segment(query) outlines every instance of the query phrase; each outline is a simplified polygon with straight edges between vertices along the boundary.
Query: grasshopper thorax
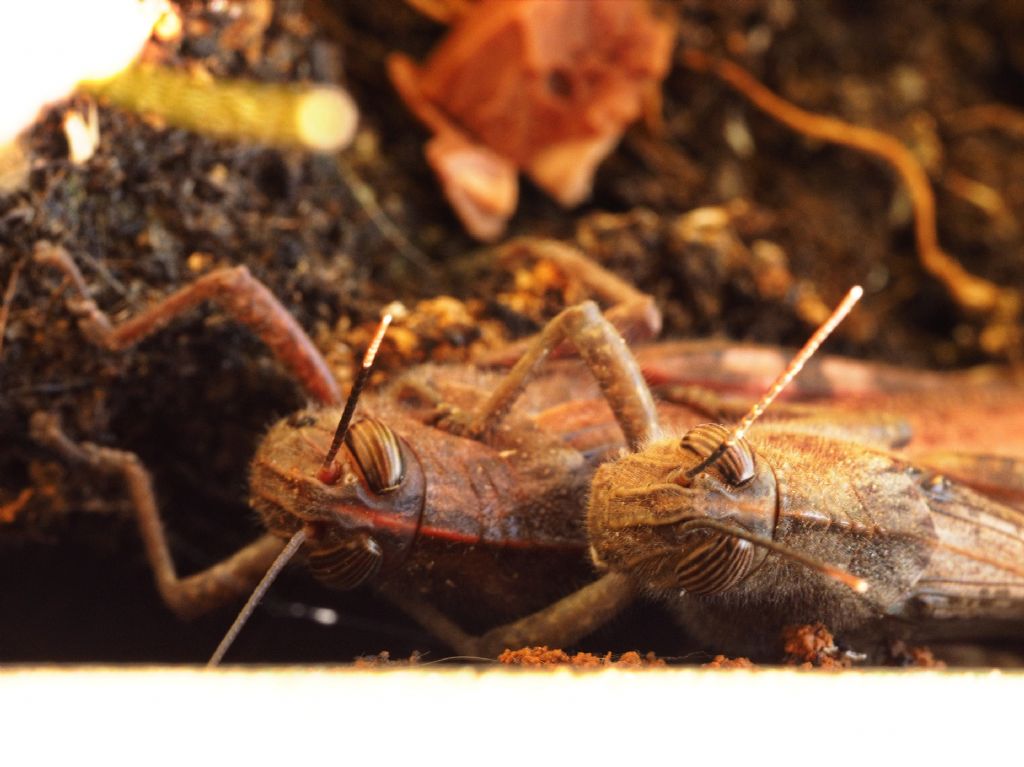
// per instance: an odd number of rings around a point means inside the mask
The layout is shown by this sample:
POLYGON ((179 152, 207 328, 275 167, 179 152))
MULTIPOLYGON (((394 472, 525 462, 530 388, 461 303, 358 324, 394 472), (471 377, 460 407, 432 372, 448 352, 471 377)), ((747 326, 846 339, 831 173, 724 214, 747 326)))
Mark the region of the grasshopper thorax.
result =
POLYGON ((643 450, 602 465, 595 474, 588 512, 588 529, 594 561, 613 570, 630 574, 656 591, 668 593, 718 594, 737 585, 758 568, 767 553, 762 547, 727 532, 730 528, 740 534, 771 540, 775 529, 777 488, 775 476, 766 462, 759 459, 744 439, 737 442, 712 467, 691 479, 685 479, 686 472, 704 459, 721 443, 728 430, 716 424, 705 424, 690 431, 684 438, 656 441, 643 450))
POLYGON ((425 481, 421 465, 408 443, 381 421, 371 418, 357 419, 350 428, 338 456, 336 476, 328 483, 317 473, 339 420, 339 409, 333 408, 303 410, 277 422, 269 431, 255 454, 250 473, 251 505, 260 513, 268 530, 286 539, 301 529, 305 530, 307 559, 315 576, 326 584, 342 589, 354 588, 380 572, 401 565, 417 532, 425 498, 425 481))

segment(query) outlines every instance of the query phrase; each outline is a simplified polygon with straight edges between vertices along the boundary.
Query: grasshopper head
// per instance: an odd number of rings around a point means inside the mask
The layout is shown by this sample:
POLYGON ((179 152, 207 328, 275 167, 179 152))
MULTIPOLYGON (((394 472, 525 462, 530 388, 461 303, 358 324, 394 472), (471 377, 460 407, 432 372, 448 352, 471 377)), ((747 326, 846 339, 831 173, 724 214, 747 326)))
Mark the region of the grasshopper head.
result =
POLYGON ((353 588, 373 577, 383 568, 390 569, 401 563, 416 533, 425 497, 425 479, 419 462, 409 445, 383 422, 369 417, 357 419, 348 430, 332 476, 327 479, 318 471, 338 421, 337 409, 299 411, 273 425, 257 452, 250 471, 251 504, 261 515, 270 531, 287 538, 300 529, 306 529, 308 562, 315 576, 326 584, 343 589, 353 588))
POLYGON ((728 529, 767 540, 773 536, 776 517, 776 480, 769 466, 755 454, 745 440, 740 440, 717 461, 691 480, 685 473, 711 454, 728 434, 726 427, 708 423, 691 430, 681 439, 656 441, 642 451, 602 465, 594 476, 588 514, 588 530, 594 561, 613 570, 629 573, 656 591, 671 593, 717 594, 737 585, 764 561, 766 550, 749 541, 728 533, 728 529))

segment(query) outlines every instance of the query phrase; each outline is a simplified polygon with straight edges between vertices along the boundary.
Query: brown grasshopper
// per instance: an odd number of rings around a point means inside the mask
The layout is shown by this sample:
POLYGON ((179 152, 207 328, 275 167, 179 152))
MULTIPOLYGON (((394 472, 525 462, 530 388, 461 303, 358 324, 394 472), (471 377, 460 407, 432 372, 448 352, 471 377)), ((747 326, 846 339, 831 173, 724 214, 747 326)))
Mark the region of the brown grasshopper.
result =
MULTIPOLYGON (((68 302, 87 338, 110 351, 126 349, 202 302, 210 301, 262 339, 308 394, 314 405, 273 425, 254 457, 250 475, 251 501, 269 532, 224 561, 185 579, 177 576, 147 471, 134 454, 68 439, 53 415, 35 413, 30 426, 35 438, 75 462, 124 477, 137 513, 141 535, 162 598, 180 616, 196 615, 247 594, 282 551, 284 541, 302 533, 304 555, 316 578, 343 589, 369 583, 462 654, 494 654, 515 641, 501 626, 477 640, 451 620, 452 615, 473 628, 526 614, 591 581, 582 513, 592 468, 623 443, 640 446, 633 424, 653 418, 654 403, 617 330, 591 302, 566 310, 539 335, 510 374, 427 366, 413 370, 384 391, 368 394, 360 401, 361 415, 343 437, 334 425, 351 417, 353 398, 342 415, 340 390, 316 347, 275 298, 243 268, 217 270, 115 327, 88 296, 86 284, 65 250, 42 243, 35 254, 36 263, 60 270, 76 289, 68 302), (536 375, 538 364, 565 341, 577 348, 598 386, 582 385, 578 368, 571 378, 536 375), (613 405, 621 432, 598 410, 606 428, 586 429, 600 390, 613 405), (543 415, 557 405, 543 428, 529 414, 543 415), (584 399, 566 406, 569 389, 584 399)), ((661 323, 652 301, 567 247, 540 243, 540 254, 614 304, 607 317, 620 325, 652 335, 661 323)), ((628 600, 630 588, 623 578, 615 586, 591 589, 592 616, 571 630, 565 641, 584 634, 628 600)), ((537 633, 515 623, 518 633, 537 633)))
MULTIPOLYGON (((947 374, 925 373, 826 358, 815 361, 792 393, 807 401, 842 394, 826 408, 805 404, 781 406, 772 421, 753 427, 749 437, 722 449, 728 428, 707 423, 682 437, 653 441, 645 450, 601 466, 594 477, 587 529, 596 560, 612 571, 628 573, 640 587, 667 600, 691 634, 714 648, 744 655, 771 651, 783 626, 821 621, 864 647, 874 640, 899 637, 927 641, 1020 636, 1024 622, 1024 391, 1010 375, 989 369, 947 374), (769 540, 863 579, 863 594, 790 556, 774 555, 769 540), (991 450, 970 452, 981 434, 991 450), (759 546, 736 535, 751 535, 763 541, 759 546), (722 460, 709 463, 707 458, 721 449, 722 460)), ((662 394, 729 421, 746 409, 735 400, 679 385, 685 376, 705 383, 716 376, 725 391, 738 386, 725 358, 741 359, 747 385, 755 362, 764 374, 780 372, 780 357, 772 350, 685 344, 653 347, 639 358, 649 380, 671 384, 662 394), (715 375, 700 367, 713 360, 715 375)))

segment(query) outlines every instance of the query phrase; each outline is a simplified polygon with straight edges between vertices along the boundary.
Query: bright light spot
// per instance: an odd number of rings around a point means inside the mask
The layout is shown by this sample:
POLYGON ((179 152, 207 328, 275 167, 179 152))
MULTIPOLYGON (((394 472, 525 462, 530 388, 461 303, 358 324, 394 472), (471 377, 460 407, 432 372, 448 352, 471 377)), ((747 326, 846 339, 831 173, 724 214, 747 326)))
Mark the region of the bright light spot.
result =
POLYGON ((75 165, 80 165, 88 161, 93 155, 99 144, 100 138, 98 117, 96 107, 93 102, 89 108, 88 114, 84 117, 79 111, 72 109, 66 113, 63 122, 63 127, 69 150, 70 161, 75 165))
POLYGON ((329 608, 319 607, 313 608, 310 612, 310 616, 312 620, 322 625, 328 626, 335 625, 338 621, 338 613, 334 610, 329 608))
POLYGON ((303 143, 315 150, 328 152, 340 149, 348 145, 354 137, 358 119, 358 110, 351 98, 343 89, 331 87, 320 87, 312 89, 302 97, 297 107, 296 121, 300 138, 303 143))
POLYGON ((154 25, 166 8, 163 0, 34 0, 30 2, 8 2, 0 5, 0 89, 3 106, 0 110, 0 144, 6 143, 34 121, 44 105, 68 95, 80 81, 107 79, 130 64, 148 38, 154 25))

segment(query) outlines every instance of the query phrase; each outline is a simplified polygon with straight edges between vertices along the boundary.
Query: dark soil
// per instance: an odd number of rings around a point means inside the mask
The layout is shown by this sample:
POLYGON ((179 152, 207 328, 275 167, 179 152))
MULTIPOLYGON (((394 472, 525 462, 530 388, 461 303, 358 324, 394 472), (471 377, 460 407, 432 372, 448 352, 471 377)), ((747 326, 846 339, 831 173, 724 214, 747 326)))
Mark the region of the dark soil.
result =
MULTIPOLYGON (((100 106, 100 149, 83 167, 70 165, 60 123, 66 103, 45 114, 27 136, 35 163, 27 188, 0 201, 0 281, 43 239, 62 244, 75 256, 99 306, 121 318, 216 266, 245 264, 281 298, 345 380, 383 304, 398 299, 408 306, 446 293, 464 301, 465 319, 436 330, 427 304, 414 311, 410 345, 386 347, 378 378, 421 359, 461 359, 537 328, 561 297, 541 292, 532 310, 507 298, 522 288, 460 229, 422 156, 425 133, 386 81, 384 58, 393 49, 421 58, 446 31, 399 0, 320 2, 279 2, 269 28, 249 30, 230 13, 184 3, 185 34, 177 44, 150 43, 146 57, 177 66, 198 62, 216 76, 339 82, 349 88, 361 110, 361 133, 340 159, 234 143, 154 126, 147 118, 100 106), (360 201, 368 190, 376 197, 377 213, 360 201)), ((60 300, 58 275, 25 265, 10 309, 0 370, 0 506, 33 489, 26 503, 0 525, 0 661, 200 661, 210 652, 233 613, 230 609, 188 625, 173 619, 154 592, 121 484, 67 466, 27 439, 27 420, 34 410, 57 411, 74 437, 137 452, 152 472, 182 572, 204 566, 256 535, 257 525, 245 503, 246 465, 266 425, 302 404, 300 394, 257 341, 213 312, 197 312, 125 354, 102 353, 85 342, 60 300)), ((526 182, 509 234, 565 238, 657 299, 666 317, 665 337, 721 336, 775 344, 800 344, 811 330, 816 302, 833 304, 853 282, 866 284, 864 307, 830 344, 836 352, 924 367, 953 368, 994 360, 979 339, 984 320, 964 315, 918 264, 906 196, 887 167, 845 149, 808 142, 758 112, 720 82, 676 67, 665 82, 663 135, 635 126, 599 172, 591 202, 567 213, 526 182), (701 206, 724 206, 726 224, 714 238, 688 235, 686 213, 701 206)), ((928 171, 939 199, 939 241, 973 273, 1024 290, 1024 157, 1021 136, 999 127, 964 129, 957 113, 993 101, 1024 110, 1024 20, 1013 2, 804 2, 769 0, 717 3, 680 0, 662 9, 678 18, 681 41, 732 58, 780 94, 806 108, 893 133, 915 149, 928 171), (1001 204, 984 210, 957 192, 964 178, 984 184, 1001 204)), ((343 661, 384 650, 399 658, 421 649, 439 658, 447 651, 402 615, 363 594, 338 596, 298 572, 282 580, 243 637, 235 658, 254 661, 343 661)), ((641 649, 676 658, 682 651, 660 612, 644 607, 584 643, 595 654, 641 649)))

